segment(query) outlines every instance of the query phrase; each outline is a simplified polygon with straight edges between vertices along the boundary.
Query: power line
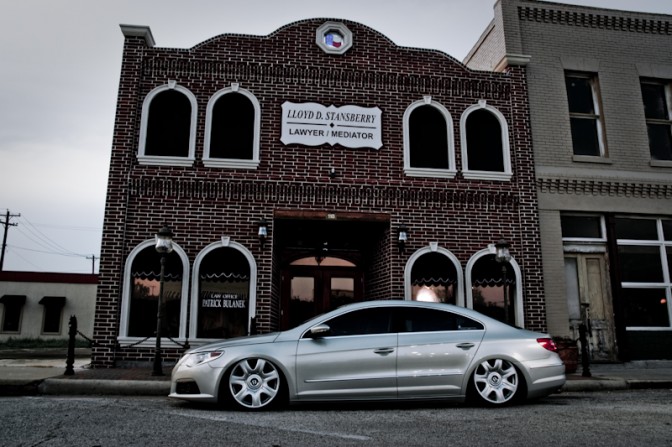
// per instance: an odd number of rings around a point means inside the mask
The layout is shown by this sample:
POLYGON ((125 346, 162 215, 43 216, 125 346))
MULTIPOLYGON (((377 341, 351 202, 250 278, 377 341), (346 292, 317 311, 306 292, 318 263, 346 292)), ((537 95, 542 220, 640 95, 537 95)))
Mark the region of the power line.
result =
MULTIPOLYGON (((5 241, 2 247, 2 256, 4 262, 4 254, 7 247, 11 248, 14 254, 27 261, 23 256, 19 256, 17 250, 53 255, 64 256, 74 258, 92 259, 92 274, 95 273, 95 261, 100 258, 94 254, 90 255, 74 252, 68 249, 56 242, 40 230, 37 225, 28 220, 24 215, 23 220, 23 225, 17 229, 26 239, 34 243, 39 249, 18 246, 6 243, 7 232, 8 226, 18 226, 18 223, 9 223, 10 218, 22 216, 20 214, 12 215, 7 209, 7 216, 4 221, 0 220, 5 227, 5 241)), ((41 225, 39 226, 61 229, 80 231, 93 231, 97 229, 90 227, 72 227, 49 225, 41 225)), ((0 271, 2 270, 0 263, 0 271)))
POLYGON ((32 233, 36 237, 43 241, 42 247, 47 247, 53 250, 57 251, 61 251, 62 253, 84 257, 87 255, 75 253, 52 240, 35 226, 34 224, 24 217, 23 219, 27 225, 26 224, 26 229, 32 233))
POLYGON ((27 251, 35 253, 39 253, 52 255, 56 255, 70 257, 89 258, 85 255, 78 254, 72 253, 65 253, 58 251, 51 251, 34 249, 25 247, 17 246, 12 244, 8 244, 7 247, 16 250, 20 250, 27 251))

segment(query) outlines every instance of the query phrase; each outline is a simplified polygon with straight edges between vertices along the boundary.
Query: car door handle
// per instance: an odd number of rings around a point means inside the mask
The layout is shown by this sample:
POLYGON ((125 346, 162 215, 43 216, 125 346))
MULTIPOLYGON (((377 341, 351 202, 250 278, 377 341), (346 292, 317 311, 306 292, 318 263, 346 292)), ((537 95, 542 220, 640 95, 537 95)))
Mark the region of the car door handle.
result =
POLYGON ((387 355, 393 352, 394 352, 394 348, 389 347, 387 348, 378 348, 374 350, 374 353, 382 355, 387 355))
POLYGON ((459 348, 464 350, 468 350, 474 347, 475 345, 474 343, 470 343, 466 342, 468 343, 462 343, 455 345, 459 348))

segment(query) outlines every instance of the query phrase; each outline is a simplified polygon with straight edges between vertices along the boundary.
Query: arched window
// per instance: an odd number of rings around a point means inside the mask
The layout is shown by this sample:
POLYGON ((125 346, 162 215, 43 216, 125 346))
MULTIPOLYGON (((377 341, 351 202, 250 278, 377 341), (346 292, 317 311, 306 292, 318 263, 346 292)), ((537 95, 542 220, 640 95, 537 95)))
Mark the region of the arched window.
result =
POLYGON ((212 167, 225 167, 255 169, 259 163, 259 142, 260 106, 255 96, 250 92, 241 88, 236 84, 232 84, 232 86, 218 91, 209 101, 206 113, 206 128, 204 158, 204 165, 212 167))
POLYGON ((194 265, 194 276, 192 280, 191 326, 190 331, 193 337, 199 339, 220 339, 248 335, 252 332, 251 322, 255 315, 256 303, 256 263, 247 249, 226 237, 219 242, 209 245, 198 255, 194 265))
POLYGON ((195 136, 197 104, 195 97, 189 90, 171 81, 166 85, 158 87, 151 91, 144 100, 142 113, 138 159, 141 164, 154 164, 188 166, 192 164, 195 156, 195 136))
POLYGON ((522 288, 520 284, 521 272, 519 266, 513 258, 508 262, 504 264, 497 262, 495 255, 495 248, 492 246, 475 254, 467 264, 466 274, 467 292, 467 306, 498 320, 503 321, 515 326, 524 327, 524 315, 522 303, 522 288))
POLYGON ((406 175, 413 176, 440 177, 453 178, 456 172, 455 167, 453 132, 453 123, 450 114, 445 107, 426 96, 423 100, 417 101, 407 108, 403 118, 404 134, 404 170, 406 175))
POLYGON ((441 302, 464 306, 464 299, 462 291, 463 278, 461 266, 456 257, 449 251, 439 247, 437 243, 433 243, 429 246, 417 251, 410 257, 405 269, 405 298, 409 300, 441 302))
MULTIPOLYGON (((122 295, 122 304, 119 340, 121 344, 130 344, 147 337, 153 337, 156 331, 157 307, 160 290, 161 255, 155 251, 155 240, 149 240, 137 246, 127 258, 124 276, 124 287, 122 295)), ((184 279, 189 271, 188 262, 185 252, 173 242, 174 251, 166 255, 164 272, 162 334, 166 337, 185 340, 186 335, 186 311, 187 283, 184 279)), ((144 345, 151 346, 154 341, 146 341, 144 345)))
POLYGON ((473 105, 466 109, 462 116, 460 124, 461 132, 462 160, 463 176, 468 179, 501 180, 510 180, 512 173, 511 167, 508 128, 505 118, 496 108, 488 105, 484 99, 473 105))

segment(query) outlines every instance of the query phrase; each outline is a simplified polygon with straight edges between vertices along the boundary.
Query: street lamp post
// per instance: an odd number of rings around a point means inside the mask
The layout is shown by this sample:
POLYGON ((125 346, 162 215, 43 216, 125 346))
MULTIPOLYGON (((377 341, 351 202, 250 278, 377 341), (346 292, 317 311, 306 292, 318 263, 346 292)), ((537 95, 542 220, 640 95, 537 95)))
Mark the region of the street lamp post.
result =
POLYGON ((159 294, 157 304, 157 318, 156 337, 155 354, 154 358, 152 376, 164 376, 162 367, 161 348, 162 311, 163 303, 164 277, 165 271, 166 255, 172 252, 172 238, 173 234, 170 228, 166 224, 156 236, 156 243, 155 250, 161 255, 160 262, 161 267, 160 272, 160 281, 159 294))
POLYGON ((509 307, 507 289, 507 265, 511 258, 509 250, 510 244, 504 240, 499 240, 495 245, 496 251, 495 255, 496 261, 502 265, 502 274, 503 300, 505 318, 505 322, 509 325, 509 307))

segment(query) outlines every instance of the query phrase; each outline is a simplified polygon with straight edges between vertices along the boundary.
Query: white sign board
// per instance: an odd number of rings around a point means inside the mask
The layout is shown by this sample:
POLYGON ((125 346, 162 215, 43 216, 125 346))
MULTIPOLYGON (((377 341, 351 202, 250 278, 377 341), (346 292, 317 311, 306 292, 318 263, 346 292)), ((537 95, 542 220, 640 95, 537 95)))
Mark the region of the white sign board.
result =
POLYGON ((332 105, 328 107, 317 103, 300 103, 284 102, 282 106, 282 133, 281 140, 283 144, 300 144, 310 146, 318 146, 326 143, 332 145, 338 144, 350 148, 367 148, 380 149, 382 145, 382 111, 377 107, 367 108, 351 105, 336 107, 332 105))

